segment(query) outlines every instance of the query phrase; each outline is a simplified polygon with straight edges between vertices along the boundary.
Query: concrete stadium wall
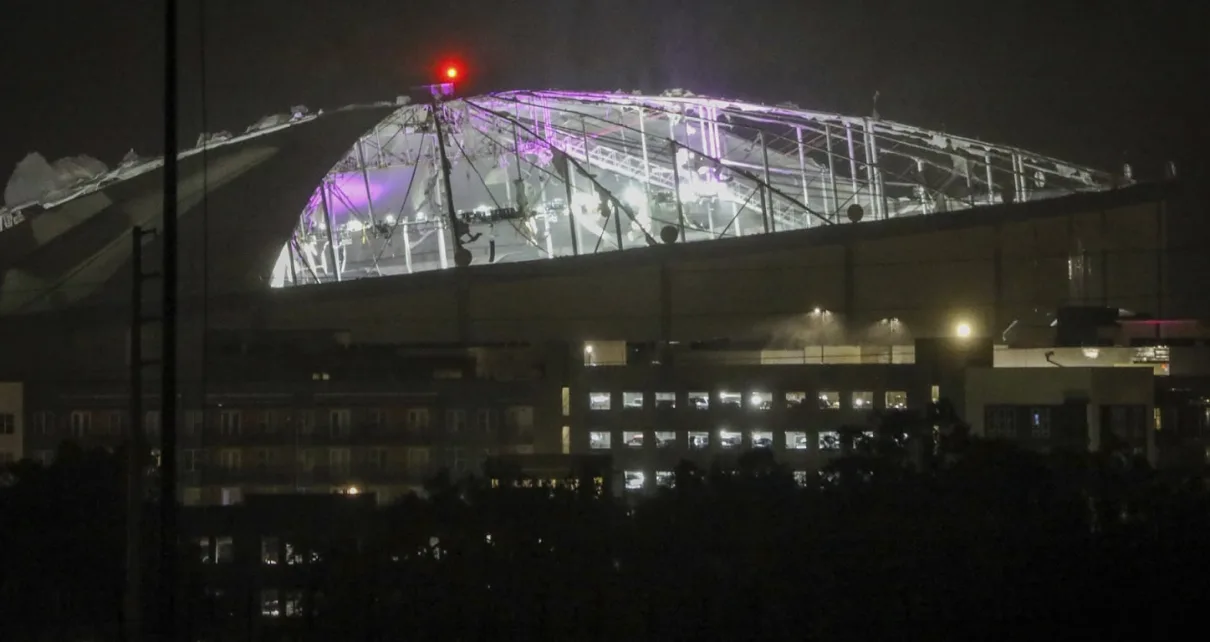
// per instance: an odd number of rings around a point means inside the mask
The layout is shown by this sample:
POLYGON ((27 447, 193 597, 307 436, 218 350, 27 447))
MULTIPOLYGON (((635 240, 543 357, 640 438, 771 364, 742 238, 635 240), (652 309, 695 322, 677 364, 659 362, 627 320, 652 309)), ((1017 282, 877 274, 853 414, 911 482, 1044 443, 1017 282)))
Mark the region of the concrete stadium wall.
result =
MULTIPOLYGON (((390 113, 390 107, 341 111, 180 160, 178 208, 182 289, 187 292, 200 289, 204 264, 212 293, 267 288, 267 277, 315 188, 358 138, 390 113)), ((111 185, 56 208, 29 214, 29 221, 3 233, 0 257, 0 315, 128 300, 132 226, 155 228, 162 224, 163 185, 160 169, 111 185)), ((150 237, 144 252, 148 267, 160 262, 160 243, 150 237)))
POLYGON ((472 267, 462 272, 427 273, 276 291, 261 296, 255 306, 242 305, 211 316, 220 326, 291 329, 318 328, 350 330, 356 342, 491 342, 613 339, 698 341, 717 338, 806 341, 822 333, 832 342, 874 340, 876 321, 898 318, 901 332, 917 337, 947 335, 959 318, 971 324, 978 335, 998 335, 1016 319, 1019 334, 1044 344, 1053 336, 1045 314, 1064 304, 1105 305, 1161 315, 1197 313, 1188 288, 1173 287, 1172 266, 1201 250, 1191 239, 1171 239, 1165 232, 1176 212, 1157 185, 1006 207, 701 243, 527 263, 472 267), (832 312, 839 331, 816 328, 810 313, 817 307, 832 312))

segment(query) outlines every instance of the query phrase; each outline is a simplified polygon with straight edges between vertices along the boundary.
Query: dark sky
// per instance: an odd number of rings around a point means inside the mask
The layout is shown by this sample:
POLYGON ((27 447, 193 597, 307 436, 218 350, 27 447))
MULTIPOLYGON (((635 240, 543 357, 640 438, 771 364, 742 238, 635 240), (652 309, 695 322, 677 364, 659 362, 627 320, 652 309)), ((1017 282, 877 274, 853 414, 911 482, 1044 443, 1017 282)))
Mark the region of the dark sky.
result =
MULTIPOLYGON (((424 82, 439 59, 452 53, 467 61, 476 90, 545 87, 659 90, 672 87, 774 103, 790 100, 806 108, 868 114, 875 89, 882 117, 1017 145, 1109 169, 1129 158, 1140 174, 1158 170, 1161 160, 1195 153, 1193 141, 1205 138, 1210 86, 1209 12, 1200 0, 880 0, 366 0, 206 0, 206 101, 201 100, 200 0, 181 0, 183 127, 191 145, 204 112, 211 130, 242 129, 260 117, 302 103, 312 108, 394 97, 408 86, 424 82)), ((113 165, 131 147, 147 155, 159 149, 163 46, 160 3, 152 0, 5 0, 0 39, 0 91, 4 125, 0 133, 0 181, 27 151, 41 151, 50 158, 85 152, 113 165)))

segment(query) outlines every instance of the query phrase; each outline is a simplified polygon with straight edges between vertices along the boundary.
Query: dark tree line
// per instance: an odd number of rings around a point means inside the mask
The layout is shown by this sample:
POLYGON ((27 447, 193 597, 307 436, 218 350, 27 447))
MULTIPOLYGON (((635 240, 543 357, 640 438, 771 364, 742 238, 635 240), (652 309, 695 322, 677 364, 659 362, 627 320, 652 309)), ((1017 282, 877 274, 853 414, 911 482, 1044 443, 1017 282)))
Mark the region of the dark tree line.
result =
MULTIPOLYGON (((414 496, 382 509, 355 545, 332 551, 316 577, 303 626, 255 628, 262 639, 367 640, 887 640, 1156 639, 1199 634, 1210 583, 1210 496, 1202 479, 1164 477, 1127 456, 1038 453, 949 433, 940 450, 920 447, 936 418, 888 417, 872 439, 850 434, 848 454, 804 488, 764 450, 745 454, 736 470, 701 470, 685 463, 676 470, 676 484, 637 501, 596 496, 592 489, 504 487, 436 478, 424 498, 414 496)), ((116 635, 122 571, 122 467, 115 457, 74 452, 49 469, 20 464, 0 494, 0 639, 106 639, 116 635)), ((213 639, 243 639, 249 629, 241 622, 228 636, 218 621, 201 628, 213 639)))

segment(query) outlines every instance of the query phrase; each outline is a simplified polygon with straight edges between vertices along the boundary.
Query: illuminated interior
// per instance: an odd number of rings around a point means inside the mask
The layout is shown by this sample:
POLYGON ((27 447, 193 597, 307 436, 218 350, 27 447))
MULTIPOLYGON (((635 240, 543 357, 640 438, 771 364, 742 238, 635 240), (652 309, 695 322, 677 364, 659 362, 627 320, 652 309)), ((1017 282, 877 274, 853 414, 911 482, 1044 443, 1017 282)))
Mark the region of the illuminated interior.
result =
MULTIPOLYGON (((1059 196, 1109 187, 1110 179, 1103 173, 1031 152, 883 120, 702 97, 674 90, 658 96, 556 91, 512 91, 473 97, 454 97, 438 104, 406 104, 360 138, 322 181, 301 214, 293 239, 283 247, 271 283, 278 287, 444 269, 457 264, 460 246, 472 265, 538 260, 635 248, 664 243, 695 242, 920 215, 1059 196), (453 203, 446 200, 433 113, 440 117, 453 203)), ((438 72, 448 84, 464 75, 459 64, 449 63, 438 72)))

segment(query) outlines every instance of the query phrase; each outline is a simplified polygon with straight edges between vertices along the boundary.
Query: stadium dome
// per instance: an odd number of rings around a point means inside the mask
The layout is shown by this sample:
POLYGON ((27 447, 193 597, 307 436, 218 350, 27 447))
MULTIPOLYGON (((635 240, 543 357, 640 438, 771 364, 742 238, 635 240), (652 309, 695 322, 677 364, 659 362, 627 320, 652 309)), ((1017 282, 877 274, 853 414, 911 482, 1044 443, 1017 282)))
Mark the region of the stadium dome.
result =
MULTIPOLYGON (((485 266, 611 252, 671 243, 690 243, 968 210, 977 217, 981 207, 1104 190, 1122 182, 1112 175, 1028 151, 880 119, 808 111, 789 104, 770 106, 670 91, 657 96, 623 92, 511 91, 412 103, 407 99, 312 112, 301 106, 259 120, 242 132, 203 133, 179 158, 180 278, 185 296, 215 295, 439 270, 459 265, 485 266), (451 171, 441 172, 442 149, 451 171)), ((162 219, 162 160, 129 153, 113 169, 84 155, 51 162, 34 153, 21 162, 7 183, 0 213, 0 317, 128 298, 132 226, 155 229, 162 219)), ((160 261, 160 241, 147 238, 144 261, 160 261)))
POLYGON ((475 265, 534 260, 620 250, 672 242, 692 242, 965 210, 1001 203, 1031 201, 1112 187, 1110 174, 1021 149, 880 119, 809 111, 790 104, 771 106, 669 91, 657 96, 622 92, 512 91, 444 100, 437 106, 448 162, 453 224, 431 104, 405 104, 358 139, 318 186, 301 214, 292 239, 282 248, 270 282, 278 287, 445 269, 467 261, 475 265))

